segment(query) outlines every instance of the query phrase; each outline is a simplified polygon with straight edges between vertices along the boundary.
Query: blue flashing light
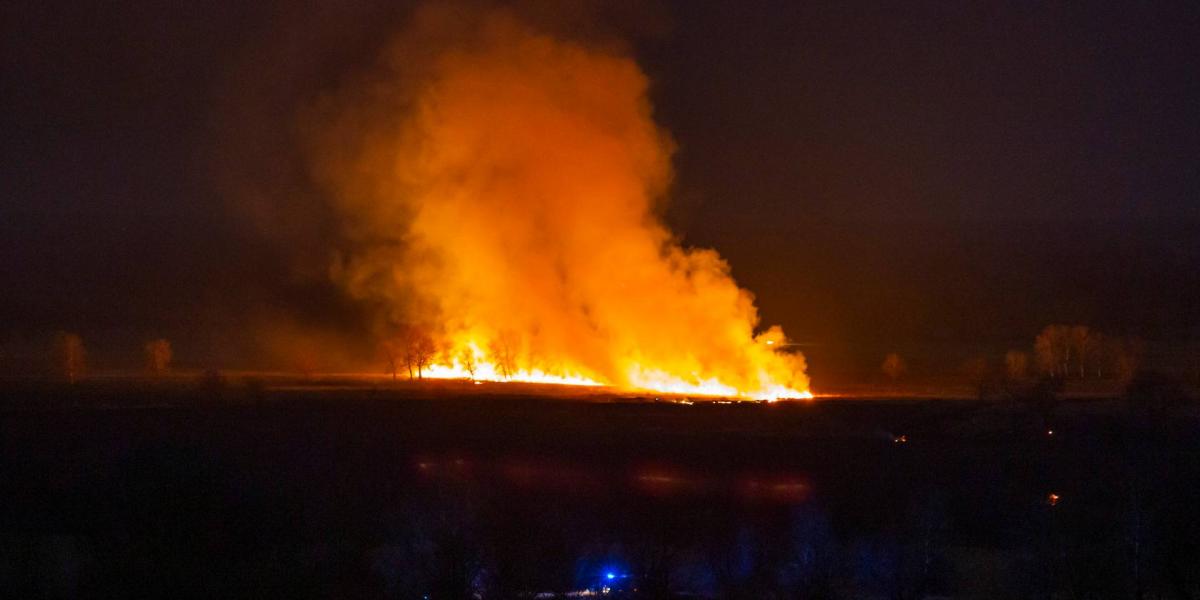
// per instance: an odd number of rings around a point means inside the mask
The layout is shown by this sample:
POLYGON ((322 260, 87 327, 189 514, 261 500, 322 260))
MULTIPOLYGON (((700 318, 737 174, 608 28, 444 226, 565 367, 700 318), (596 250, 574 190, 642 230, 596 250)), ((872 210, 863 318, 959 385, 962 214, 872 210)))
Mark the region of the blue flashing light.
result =
POLYGON ((616 577, 615 573, 611 572, 607 572, 605 576, 607 580, 614 580, 616 577))

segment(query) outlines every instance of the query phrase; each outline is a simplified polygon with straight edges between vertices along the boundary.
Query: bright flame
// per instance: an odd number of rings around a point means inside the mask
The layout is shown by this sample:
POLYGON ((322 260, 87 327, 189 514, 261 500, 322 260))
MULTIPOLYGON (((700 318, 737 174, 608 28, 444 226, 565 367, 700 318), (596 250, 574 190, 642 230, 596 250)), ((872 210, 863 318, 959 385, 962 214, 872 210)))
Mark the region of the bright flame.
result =
POLYGON ((728 264, 713 250, 683 247, 658 216, 671 180, 672 139, 653 122, 646 77, 631 58, 612 47, 593 47, 538 32, 504 12, 475 15, 433 7, 418 15, 416 30, 396 44, 379 79, 357 84, 325 103, 329 121, 318 144, 320 174, 332 187, 348 248, 332 269, 335 279, 357 297, 384 309, 382 336, 418 335, 436 350, 426 376, 609 386, 674 394, 771 400, 810 397, 803 356, 779 350, 788 342, 778 326, 761 331, 752 295, 735 284, 728 264))
POLYGON ((468 348, 474 355, 473 371, 465 367, 462 360, 453 360, 446 363, 436 363, 426 368, 422 376, 437 379, 469 379, 477 382, 484 381, 496 382, 513 381, 548 384, 586 386, 604 386, 604 383, 582 375, 566 373, 552 373, 538 369, 518 369, 505 376, 502 369, 485 358, 476 345, 472 344, 468 348))
MULTIPOLYGON (((538 369, 518 369, 505 376, 503 370, 488 360, 475 344, 469 344, 470 351, 474 354, 474 362, 470 370, 459 360, 433 364, 424 369, 423 376, 435 379, 465 379, 477 382, 496 382, 513 381, 533 383, 600 387, 613 385, 581 374, 565 373, 553 373, 538 369)), ((748 394, 714 379, 690 383, 663 371, 641 370, 635 368, 629 375, 630 389, 652 391, 675 395, 722 398, 747 398, 757 400, 773 401, 781 399, 812 399, 812 392, 795 390, 779 385, 768 385, 754 394, 748 394)))

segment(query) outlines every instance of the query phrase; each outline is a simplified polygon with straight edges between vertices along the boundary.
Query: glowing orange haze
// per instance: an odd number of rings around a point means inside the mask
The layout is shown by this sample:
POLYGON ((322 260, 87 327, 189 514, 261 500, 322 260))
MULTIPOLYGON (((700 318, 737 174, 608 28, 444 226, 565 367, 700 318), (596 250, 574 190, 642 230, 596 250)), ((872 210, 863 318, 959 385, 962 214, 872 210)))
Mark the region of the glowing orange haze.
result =
POLYGON ((476 379, 512 379, 602 385, 696 395, 742 396, 763 399, 809 397, 803 356, 775 351, 786 339, 777 326, 754 335, 759 320, 751 294, 735 285, 726 262, 713 250, 682 248, 658 217, 671 177, 672 139, 652 121, 646 77, 631 58, 613 49, 599 49, 541 34, 502 13, 473 18, 435 9, 420 13, 414 31, 395 45, 380 76, 368 77, 328 99, 320 109, 327 113, 316 150, 318 172, 336 193, 336 209, 354 249, 339 258, 332 275, 354 295, 384 307, 383 329, 416 328, 432 336, 439 351, 427 376, 467 377, 465 353, 473 357, 476 379), (513 355, 506 378, 504 353, 513 355))

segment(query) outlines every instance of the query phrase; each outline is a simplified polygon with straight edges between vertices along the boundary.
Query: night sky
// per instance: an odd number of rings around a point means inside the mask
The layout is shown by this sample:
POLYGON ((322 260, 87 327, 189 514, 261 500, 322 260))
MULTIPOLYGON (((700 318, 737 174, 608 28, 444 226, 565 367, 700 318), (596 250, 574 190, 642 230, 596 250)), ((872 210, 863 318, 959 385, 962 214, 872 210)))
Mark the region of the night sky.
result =
MULTIPOLYGON (((677 140, 676 181, 665 219, 687 244, 717 248, 731 263, 738 282, 755 292, 765 322, 779 324, 806 347, 814 375, 872 365, 889 349, 961 356, 964 348, 1026 347, 1046 323, 1082 323, 1113 333, 1182 345, 1200 337, 1200 8, 1193 3, 1036 3, 906 2, 885 8, 849 2, 688 2, 641 6, 533 3, 520 9, 562 36, 624 38, 651 79, 656 118, 677 140)), ((254 363, 251 325, 267 317, 353 336, 360 310, 319 277, 323 264, 300 272, 280 255, 277 240, 322 223, 304 199, 315 194, 289 137, 295 113, 350 74, 405 22, 408 8, 383 2, 338 3, 338 7, 261 3, 69 3, 16 1, 0 7, 2 77, 0 103, 0 347, 10 358, 47 344, 56 329, 80 331, 100 364, 137 363, 141 341, 162 335, 173 339, 181 365, 254 363), (247 225, 238 196, 263 185, 296 197, 296 217, 269 234, 247 225)))

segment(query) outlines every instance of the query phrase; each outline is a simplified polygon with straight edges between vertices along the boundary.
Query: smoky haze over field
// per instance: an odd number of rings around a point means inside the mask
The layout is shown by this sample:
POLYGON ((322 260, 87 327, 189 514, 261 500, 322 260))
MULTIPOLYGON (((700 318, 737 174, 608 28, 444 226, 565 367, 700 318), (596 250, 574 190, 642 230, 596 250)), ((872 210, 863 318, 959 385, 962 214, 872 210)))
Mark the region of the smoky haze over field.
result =
MULTIPOLYGON (((647 100, 677 146, 672 180, 649 178, 671 198, 664 219, 686 246, 714 248, 728 261, 739 284, 754 293, 763 323, 779 323, 813 360, 813 371, 877 364, 885 347, 1026 346, 1045 323, 1085 323, 1105 331, 1176 343, 1197 339, 1200 257, 1197 192, 1196 8, 1186 4, 1110 9, 909 6, 883 11, 845 5, 667 3, 635 9, 533 2, 508 9, 532 30, 634 59, 647 77, 647 100)), ((137 363, 144 341, 163 336, 173 340, 178 363, 198 366, 289 365, 300 354, 317 352, 333 367, 372 359, 379 299, 352 293, 330 276, 330 256, 362 250, 362 239, 346 235, 343 206, 332 200, 320 140, 349 93, 371 83, 383 53, 414 77, 433 46, 397 47, 397 33, 412 30, 414 7, 364 2, 312 9, 232 3, 189 9, 134 3, 124 5, 13 3, 3 9, 4 78, 0 252, 0 347, 7 365, 48 345, 55 330, 80 331, 98 366, 137 363)))
POLYGON ((772 345, 786 341, 778 327, 755 331, 759 323, 752 296, 729 278, 729 267, 714 250, 681 248, 656 215, 670 181, 672 141, 654 122, 646 91, 649 82, 633 60, 614 45, 584 44, 538 31, 509 11, 478 11, 432 6, 420 11, 411 30, 388 47, 382 68, 338 93, 322 98, 309 117, 321 131, 310 141, 318 179, 327 185, 344 247, 331 268, 332 278, 354 298, 380 307, 380 337, 416 327, 448 353, 448 363, 467 351, 483 362, 510 355, 546 372, 641 388, 712 381, 744 393, 807 389, 802 356, 774 352, 772 345))

